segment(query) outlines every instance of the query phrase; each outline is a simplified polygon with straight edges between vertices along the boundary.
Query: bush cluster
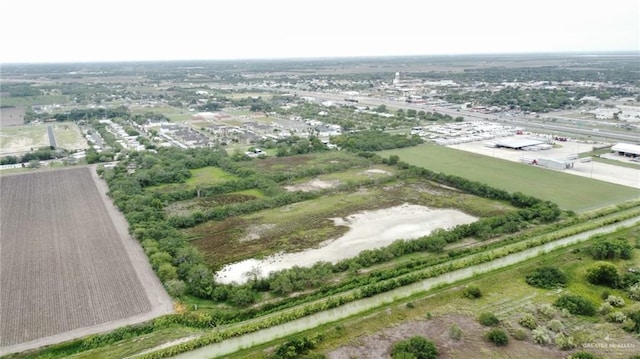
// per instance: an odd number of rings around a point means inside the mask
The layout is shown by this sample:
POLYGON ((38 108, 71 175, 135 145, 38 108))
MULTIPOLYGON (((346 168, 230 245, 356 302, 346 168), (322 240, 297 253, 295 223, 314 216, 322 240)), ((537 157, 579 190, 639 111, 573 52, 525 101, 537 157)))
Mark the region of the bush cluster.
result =
POLYGON ((485 326, 494 326, 498 325, 501 321, 492 313, 488 312, 484 312, 480 314, 479 319, 480 324, 481 324, 485 326))
POLYGON ((536 269, 531 273, 527 275, 525 279, 528 284, 537 287, 547 289, 551 289, 559 287, 564 287, 567 283, 567 276, 563 272, 558 269, 554 267, 545 266, 536 269))
POLYGON ((418 359, 436 359, 438 356, 438 351, 436 345, 432 342, 421 336, 415 336, 405 340, 399 341, 393 344, 391 351, 392 357, 395 359, 412 357, 418 359))
POLYGON ((596 314, 596 308, 594 304, 590 301, 582 296, 574 295, 563 295, 555 301, 554 305, 559 308, 566 309, 572 314, 579 315, 592 316, 596 314))
POLYGON ((495 328, 491 330, 486 334, 486 339, 497 346, 504 346, 508 345, 509 341, 509 339, 507 335, 502 329, 495 328))

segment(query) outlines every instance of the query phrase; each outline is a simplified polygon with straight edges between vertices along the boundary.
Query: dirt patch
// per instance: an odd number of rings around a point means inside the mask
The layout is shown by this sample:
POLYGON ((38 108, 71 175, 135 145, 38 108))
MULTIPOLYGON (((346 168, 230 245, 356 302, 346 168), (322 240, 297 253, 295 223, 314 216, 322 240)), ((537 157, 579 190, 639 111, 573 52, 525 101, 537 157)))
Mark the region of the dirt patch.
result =
POLYGON ((293 192, 300 191, 304 192, 308 192, 335 187, 340 184, 340 180, 322 180, 315 178, 310 181, 295 185, 285 186, 284 188, 288 191, 293 192))
MULTIPOLYGON (((479 324, 475 318, 453 314, 426 320, 410 321, 397 326, 386 329, 375 334, 361 337, 352 345, 341 347, 326 354, 329 359, 370 358, 390 358, 391 345, 395 342, 415 336, 424 336, 435 343, 439 352, 438 358, 477 358, 484 357, 527 358, 564 358, 570 353, 556 349, 543 347, 524 341, 520 341, 510 338, 510 343, 507 347, 499 348, 488 343, 483 339, 483 335, 488 329, 479 324), (461 340, 455 340, 450 337, 449 330, 455 323, 463 332, 461 340)), ((390 311, 379 315, 392 315, 390 311)))

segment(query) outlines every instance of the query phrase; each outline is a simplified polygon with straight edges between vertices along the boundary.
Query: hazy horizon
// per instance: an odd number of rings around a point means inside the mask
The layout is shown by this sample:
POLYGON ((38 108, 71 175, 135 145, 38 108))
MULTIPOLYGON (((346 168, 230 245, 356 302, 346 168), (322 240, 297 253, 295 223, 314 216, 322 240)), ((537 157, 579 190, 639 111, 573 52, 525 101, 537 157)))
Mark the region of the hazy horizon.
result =
POLYGON ((510 53, 471 53, 449 54, 399 55, 343 56, 307 57, 254 58, 204 59, 173 59, 151 60, 122 60, 86 61, 32 62, 14 62, 2 63, 3 66, 22 65, 30 65, 101 64, 138 63, 188 63, 211 62, 268 62, 273 61, 284 62, 289 61, 293 62, 298 61, 330 61, 371 60, 425 58, 462 58, 485 57, 489 58, 510 57, 555 57, 588 57, 592 56, 596 57, 607 56, 640 56, 636 51, 626 50, 619 51, 585 51, 563 52, 532 52, 510 53))
POLYGON ((255 0, 215 3, 193 0, 183 0, 179 4, 141 0, 135 1, 115 0, 88 5, 70 0, 49 1, 39 0, 24 0, 19 2, 2 1, 3 20, 0 24, 2 47, 0 63, 54 63, 254 60, 379 57, 568 53, 640 52, 640 3, 636 0, 609 0, 605 6, 574 0, 560 1, 548 0, 513 2, 502 0, 488 0, 481 2, 458 0, 434 4, 403 0, 393 2, 373 3, 357 0, 349 1, 329 0, 302 4, 288 0, 259 1, 255 0))

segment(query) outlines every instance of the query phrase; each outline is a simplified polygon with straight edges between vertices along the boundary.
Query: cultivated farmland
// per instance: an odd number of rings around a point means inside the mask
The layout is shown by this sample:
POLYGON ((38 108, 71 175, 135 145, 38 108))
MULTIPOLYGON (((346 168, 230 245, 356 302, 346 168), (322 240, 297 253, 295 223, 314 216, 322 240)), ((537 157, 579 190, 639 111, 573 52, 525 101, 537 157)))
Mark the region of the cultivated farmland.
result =
POLYGON ((45 338, 55 336, 60 340, 62 334, 73 330, 75 337, 124 325, 132 316, 134 321, 148 320, 150 315, 162 314, 171 310, 170 302, 151 270, 138 245, 137 253, 133 240, 126 235, 126 222, 114 216, 115 210, 104 198, 95 181, 94 169, 87 167, 0 177, 0 190, 2 194, 0 244, 1 253, 0 270, 0 353, 48 344, 45 338), (91 327, 82 333, 77 329, 91 327))

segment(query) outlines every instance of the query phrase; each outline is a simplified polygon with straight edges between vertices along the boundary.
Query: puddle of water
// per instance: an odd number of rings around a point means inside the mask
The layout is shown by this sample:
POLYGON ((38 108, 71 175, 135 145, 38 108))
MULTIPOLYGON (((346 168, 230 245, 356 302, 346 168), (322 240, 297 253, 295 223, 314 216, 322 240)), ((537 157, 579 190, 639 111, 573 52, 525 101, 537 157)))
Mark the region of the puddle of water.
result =
POLYGON ((379 248, 390 245, 393 241, 401 239, 415 239, 429 234, 436 229, 448 229, 460 224, 466 224, 474 222, 477 218, 453 209, 430 209, 424 206, 404 204, 399 206, 378 210, 360 212, 347 217, 334 219, 335 225, 345 225, 350 228, 348 232, 340 238, 323 243, 321 247, 293 253, 281 253, 267 257, 261 260, 255 259, 249 259, 227 265, 217 272, 215 278, 217 283, 243 283, 248 280, 245 273, 257 269, 262 277, 267 277, 269 273, 298 266, 311 266, 319 261, 335 263, 341 260, 354 257, 364 250, 379 248))

